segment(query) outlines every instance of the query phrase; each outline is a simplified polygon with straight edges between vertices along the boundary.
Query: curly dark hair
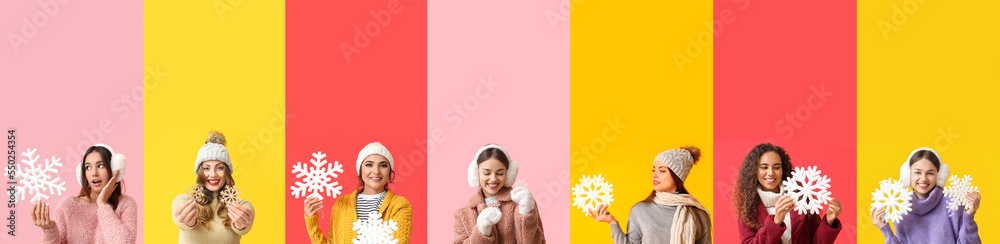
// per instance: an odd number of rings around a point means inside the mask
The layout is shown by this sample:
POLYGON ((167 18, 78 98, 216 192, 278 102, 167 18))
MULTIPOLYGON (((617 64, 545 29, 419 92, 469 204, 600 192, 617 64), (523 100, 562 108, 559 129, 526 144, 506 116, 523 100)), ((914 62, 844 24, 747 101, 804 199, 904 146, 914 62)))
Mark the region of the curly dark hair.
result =
POLYGON ((756 204, 760 201, 757 189, 760 184, 757 179, 757 170, 761 157, 768 152, 774 152, 778 154, 781 160, 782 174, 782 179, 791 175, 792 164, 789 156, 783 148, 767 143, 763 143, 755 146, 746 156, 741 166, 732 197, 733 208, 738 216, 740 222, 749 226, 756 228, 761 228, 760 224, 756 222, 757 210, 756 204))

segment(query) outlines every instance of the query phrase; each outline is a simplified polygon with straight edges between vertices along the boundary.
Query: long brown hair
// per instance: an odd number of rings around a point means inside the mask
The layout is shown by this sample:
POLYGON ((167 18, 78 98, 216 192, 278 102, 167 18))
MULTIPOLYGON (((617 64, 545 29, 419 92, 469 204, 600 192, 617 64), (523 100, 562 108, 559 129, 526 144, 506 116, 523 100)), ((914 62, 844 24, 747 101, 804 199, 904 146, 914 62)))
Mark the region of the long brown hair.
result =
MULTIPOLYGON (((112 154, 107 148, 100 146, 92 146, 87 149, 81 162, 81 167, 86 167, 86 158, 90 153, 97 152, 100 156, 103 163, 109 175, 109 179, 113 174, 114 170, 111 165, 111 160, 112 154)), ((121 196, 121 185, 117 182, 109 182, 106 184, 116 184, 107 202, 107 203, 112 205, 113 210, 116 210, 121 196)), ((91 191, 90 183, 81 182, 82 186, 78 197, 85 197, 94 202, 97 199, 91 199, 90 195, 91 191)), ((81 169, 81 179, 87 179, 86 174, 86 170, 81 169)), ((120 179, 125 175, 119 175, 120 179)), ((95 167, 95 170, 100 169, 95 167)))
MULTIPOLYGON (((690 194, 684 185, 683 181, 672 171, 668 170, 670 174, 673 181, 677 188, 677 193, 684 194, 690 194)), ((691 155, 693 159, 693 165, 697 163, 701 157, 701 153, 699 148, 692 146, 687 146, 679 148, 688 151, 691 155)), ((652 200, 655 196, 656 191, 652 190, 650 194, 642 201, 648 201, 652 200)))
POLYGON ((782 174, 782 181, 787 177, 791 175, 792 165, 790 158, 783 148, 767 143, 763 143, 755 146, 746 156, 741 166, 732 197, 733 208, 738 216, 739 222, 758 229, 762 226, 756 222, 757 210, 757 205, 760 200, 757 190, 759 183, 757 179, 757 170, 761 157, 768 152, 774 152, 778 154, 781 160, 782 174))
MULTIPOLYGON (((199 190, 203 192, 206 197, 201 199, 201 201, 196 201, 198 204, 199 214, 196 221, 209 229, 211 228, 209 222, 212 218, 213 213, 220 218, 223 219, 223 225, 226 229, 231 228, 232 221, 228 215, 228 210, 226 204, 221 204, 221 199, 222 197, 220 193, 213 193, 204 185, 208 178, 202 173, 196 173, 197 178, 195 183, 199 190), (208 205, 212 203, 213 200, 220 203, 218 209, 216 210, 211 209, 208 205)), ((216 131, 211 131, 208 138, 205 143, 217 143, 226 146, 226 141, 224 135, 216 131)), ((220 189, 220 192, 228 186, 235 186, 235 181, 232 175, 232 169, 226 164, 225 171, 226 180, 220 189)))

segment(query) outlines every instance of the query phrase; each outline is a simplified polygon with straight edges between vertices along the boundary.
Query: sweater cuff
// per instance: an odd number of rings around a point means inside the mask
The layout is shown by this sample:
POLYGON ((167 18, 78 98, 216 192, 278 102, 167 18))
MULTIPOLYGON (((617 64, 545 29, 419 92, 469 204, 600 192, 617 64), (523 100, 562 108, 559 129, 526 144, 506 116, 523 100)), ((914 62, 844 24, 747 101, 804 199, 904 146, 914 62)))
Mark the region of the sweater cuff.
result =
POLYGON ((891 228, 889 223, 887 223, 878 229, 882 232, 883 236, 887 238, 894 235, 891 228))
POLYGON ((314 214, 316 215, 310 216, 312 217, 303 215, 305 219, 305 222, 307 227, 314 226, 318 225, 318 214, 314 214))
POLYGON ((53 242, 57 242, 59 238, 59 227, 58 225, 54 227, 47 229, 43 229, 43 239, 46 243, 53 242))

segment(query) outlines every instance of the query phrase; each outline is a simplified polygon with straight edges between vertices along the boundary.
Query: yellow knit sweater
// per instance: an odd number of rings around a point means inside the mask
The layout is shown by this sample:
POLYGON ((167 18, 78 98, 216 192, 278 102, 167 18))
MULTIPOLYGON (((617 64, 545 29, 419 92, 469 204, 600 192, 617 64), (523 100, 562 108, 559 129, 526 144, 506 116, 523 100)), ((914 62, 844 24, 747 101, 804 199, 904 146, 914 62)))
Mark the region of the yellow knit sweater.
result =
MULTIPOLYGON (((210 229, 205 227, 202 223, 198 223, 194 226, 190 227, 183 223, 179 222, 176 216, 173 217, 174 222, 179 228, 179 243, 210 243, 214 244, 239 243, 242 236, 247 234, 251 229, 252 223, 243 230, 237 230, 233 224, 228 229, 223 224, 223 219, 214 214, 209 222, 210 229)), ((174 199, 172 205, 172 213, 181 208, 185 202, 191 199, 190 194, 179 194, 174 199)), ((240 204, 253 212, 255 211, 250 203, 245 200, 241 200, 240 204)), ((217 210, 220 202, 214 199, 209 205, 211 209, 217 210)))
MULTIPOLYGON (((311 217, 305 216, 306 225, 312 244, 351 244, 353 239, 357 237, 357 232, 352 230, 353 224, 357 219, 356 207, 357 197, 361 190, 359 189, 351 194, 343 195, 339 197, 331 209, 330 216, 331 216, 330 225, 329 238, 325 236, 319 228, 318 221, 318 214, 311 217)), ((387 190, 386 195, 381 204, 379 211, 383 216, 383 220, 387 220, 391 219, 398 223, 398 229, 393 235, 399 240, 398 244, 408 244, 410 239, 412 213, 410 203, 404 197, 393 194, 392 190, 387 190)))

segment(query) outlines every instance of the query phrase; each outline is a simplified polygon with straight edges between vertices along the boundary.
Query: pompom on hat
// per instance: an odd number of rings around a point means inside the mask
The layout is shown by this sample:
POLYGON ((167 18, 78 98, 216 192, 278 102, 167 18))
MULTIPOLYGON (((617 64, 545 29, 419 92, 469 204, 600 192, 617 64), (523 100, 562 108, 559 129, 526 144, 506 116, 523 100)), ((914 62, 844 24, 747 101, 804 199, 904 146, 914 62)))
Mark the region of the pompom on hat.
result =
POLYGON ((910 182, 910 178, 911 174, 910 169, 910 160, 917 152, 922 151, 929 151, 937 158, 940 163, 936 184, 936 186, 944 187, 948 179, 950 174, 950 170, 949 166, 942 161, 940 155, 934 150, 928 147, 924 147, 913 150, 906 159, 901 166, 900 171, 900 183, 902 183, 904 188, 908 188, 911 187, 910 182))
POLYGON ((228 151, 225 146, 226 142, 224 135, 216 131, 211 131, 204 145, 200 149, 196 161, 194 169, 195 173, 199 173, 199 168, 204 161, 217 160, 226 164, 230 170, 233 170, 233 165, 230 159, 228 151))
POLYGON ((506 171, 507 175, 507 179, 505 183, 505 187, 511 187, 515 183, 518 172, 519 167, 517 162, 512 159, 509 154, 505 149, 500 146, 496 144, 488 144, 478 150, 475 156, 468 167, 468 180, 471 187, 476 188, 480 187, 479 183, 478 160, 480 156, 485 150, 493 148, 498 149, 503 152, 506 157, 509 161, 509 165, 506 171))
MULTIPOLYGON (((119 172, 119 178, 115 181, 120 183, 123 179, 126 172, 126 160, 124 155, 120 154, 116 154, 113 149, 109 146, 105 144, 95 144, 94 146, 98 147, 102 147, 108 150, 111 154, 110 165, 111 169, 119 172)), ((86 179, 83 175, 83 171, 84 163, 82 159, 81 162, 76 168, 76 176, 78 181, 81 185, 86 185, 86 179)), ((124 184, 122 184, 122 192, 124 192, 124 184)), ((112 174, 115 172, 111 172, 112 174)), ((86 157, 86 155, 83 156, 86 157)))
POLYGON ((356 164, 356 172, 360 177, 360 168, 365 158, 371 155, 379 155, 385 157, 388 161, 390 166, 390 170, 394 168, 394 161, 392 156, 388 149, 379 142, 372 142, 367 145, 359 152, 356 164))

